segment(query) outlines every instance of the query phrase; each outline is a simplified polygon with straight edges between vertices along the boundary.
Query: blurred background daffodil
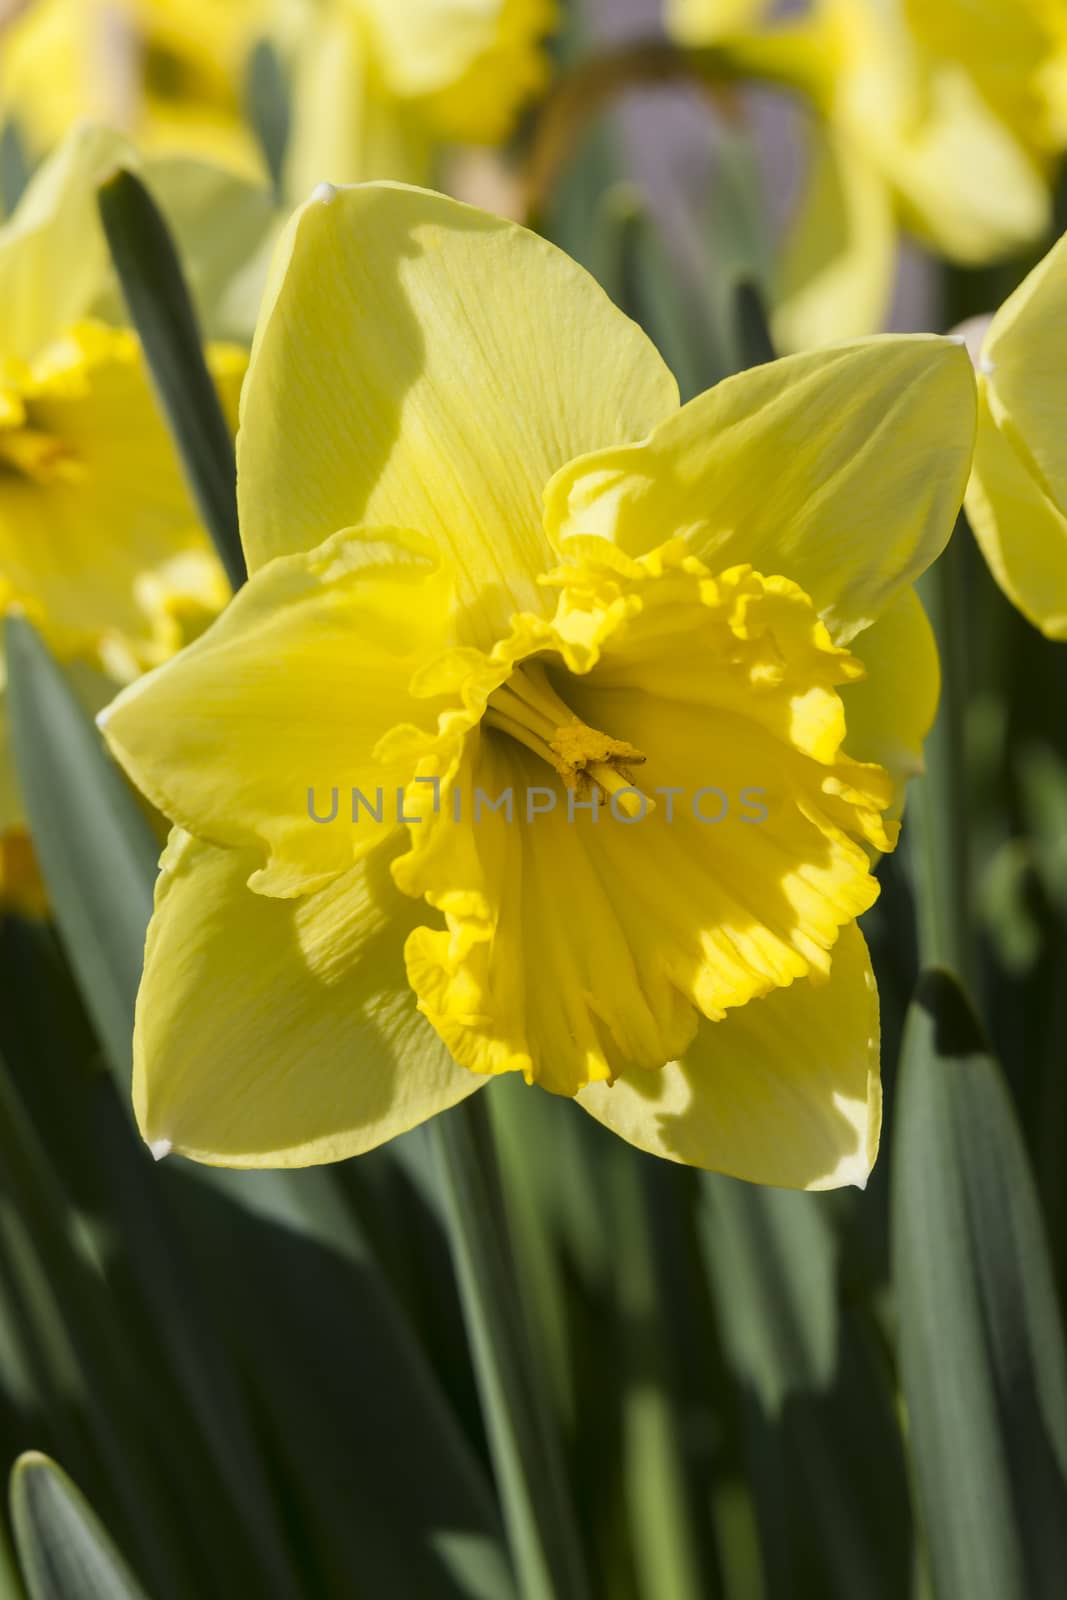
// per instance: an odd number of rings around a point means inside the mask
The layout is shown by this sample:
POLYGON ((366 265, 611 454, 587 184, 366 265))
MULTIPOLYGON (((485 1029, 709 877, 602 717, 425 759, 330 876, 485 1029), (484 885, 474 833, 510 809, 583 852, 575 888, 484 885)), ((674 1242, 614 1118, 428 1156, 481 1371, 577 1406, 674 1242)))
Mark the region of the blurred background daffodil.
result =
POLYGON ((347 183, 380 177, 426 183, 433 177, 439 150, 454 144, 501 145, 514 133, 519 113, 545 88, 550 74, 545 42, 558 20, 556 0, 289 0, 288 27, 292 119, 285 188, 295 201, 304 200, 317 182, 347 183))
POLYGON ((1043 239, 1051 223, 1050 185, 1053 157, 1062 149, 1063 29, 1037 1, 986 0, 977 7, 941 0, 887 6, 874 0, 819 0, 781 15, 773 5, 718 5, 715 0, 671 0, 667 21, 678 41, 688 47, 715 46, 718 70, 779 85, 800 95, 812 114, 804 191, 782 246, 775 284, 774 331, 782 349, 804 348, 883 326, 893 290, 898 232, 903 228, 949 261, 975 266, 1021 252, 1043 239), (998 50, 999 33, 1009 34, 1014 48, 998 50))
POLYGON ((285 195, 300 201, 319 181, 350 182, 374 176, 428 181, 442 147, 458 144, 502 145, 514 131, 519 113, 545 87, 550 71, 544 42, 558 21, 555 0, 118 0, 16 0, 5 23, 0 12, 0 117, 16 124, 33 159, 52 148, 74 121, 85 117, 125 130, 145 152, 199 154, 247 176, 266 177, 269 154, 253 127, 257 74, 269 53, 272 95, 284 85, 284 103, 273 108, 285 120, 285 170, 274 175, 285 195))
MULTIPOLYGON (((37 172, 10 220, 0 230, 0 607, 29 615, 59 659, 69 664, 85 702, 95 709, 122 683, 181 648, 225 604, 229 591, 215 554, 200 526, 153 394, 136 335, 121 324, 121 307, 95 202, 96 185, 121 162, 138 168, 141 158, 120 136, 86 125, 74 131, 37 172)), ((28 856, 18 836, 24 819, 9 775, 5 770, 0 828, 14 870, 4 888, 17 893, 28 856)), ((211 366, 232 422, 247 358, 243 345, 224 341, 210 346, 211 366)), ((161 192, 187 196, 206 173, 196 164, 164 168, 161 192)), ((201 237, 179 208, 171 217, 186 246, 201 237)), ((216 262, 205 278, 225 306, 227 284, 216 262)), ((229 182, 238 215, 244 187, 234 178, 229 182)), ((213 307, 201 298, 210 326, 213 307)))
POLYGON ((73 123, 84 117, 125 131, 145 150, 199 154, 252 175, 263 170, 258 144, 244 117, 244 85, 249 55, 274 12, 273 0, 13 0, 0 35, 0 114, 16 119, 33 158, 53 149, 73 123))

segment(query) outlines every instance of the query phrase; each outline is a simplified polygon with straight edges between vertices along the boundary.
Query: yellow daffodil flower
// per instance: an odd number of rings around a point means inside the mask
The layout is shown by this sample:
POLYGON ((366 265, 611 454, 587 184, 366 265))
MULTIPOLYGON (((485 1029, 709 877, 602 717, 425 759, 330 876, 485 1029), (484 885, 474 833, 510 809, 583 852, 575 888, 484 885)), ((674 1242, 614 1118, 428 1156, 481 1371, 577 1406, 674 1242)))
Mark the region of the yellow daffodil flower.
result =
POLYGON ((145 151, 195 153, 247 173, 259 173, 262 163, 257 144, 243 117, 244 80, 249 52, 273 21, 275 0, 27 0, 0 34, 0 114, 16 117, 34 153, 51 150, 75 122, 84 117, 125 130, 145 151))
POLYGON ((558 20, 556 0, 290 0, 291 9, 283 29, 292 76, 292 131, 286 170, 286 191, 302 201, 322 179, 338 183, 385 177, 424 181, 430 176, 434 154, 443 143, 501 144, 512 134, 519 111, 548 83, 549 65, 543 42, 558 20))
POLYGON ((1067 236, 1052 249, 993 317, 981 342, 978 358, 979 413, 974 466, 965 501, 968 517, 995 578, 1008 597, 1044 634, 1055 639, 1067 639, 1067 443, 1063 435, 1063 416, 1067 400, 1067 369, 1064 364, 1064 328, 1067 324, 1067 236))
POLYGON ((922 41, 944 58, 962 58, 991 107, 1036 150, 1057 153, 1067 147, 1067 9, 1060 0, 906 0, 908 22, 922 41))
POLYGON ((892 291, 898 225, 902 225, 951 261, 976 265, 1024 248, 1040 238, 1051 220, 1047 180, 1029 140, 1029 124, 1004 120, 1010 97, 986 98, 985 53, 969 51, 969 26, 934 28, 940 0, 893 7, 874 0, 814 0, 808 15, 723 39, 715 0, 673 0, 673 27, 682 44, 717 44, 728 70, 757 75, 802 92, 816 112, 806 194, 784 247, 773 330, 782 348, 798 350, 881 327, 892 291))
MULTIPOLYGON (((16 607, 34 621, 55 653, 77 671, 79 689, 94 711, 139 672, 165 659, 205 625, 229 597, 225 578, 194 511, 154 398, 136 336, 103 315, 116 298, 96 206, 96 186, 119 162, 138 167, 137 154, 115 134, 87 127, 76 133, 40 168, 12 218, 0 230, 0 616, 16 607)), ((11 773, 0 700, 0 837, 4 842, 0 893, 26 903, 18 888, 25 875, 24 819, 11 773)), ((233 415, 248 356, 238 345, 213 345, 212 364, 225 402, 233 415)), ((167 182, 174 192, 198 188, 171 168, 167 182)), ((222 286, 217 259, 202 285, 222 286)))
POLYGON ((154 1149, 230 1166, 299 1165, 364 1152, 510 1070, 565 1096, 633 1143, 668 1158, 796 1188, 864 1183, 877 1148, 880 1119, 877 993, 857 918, 877 896, 871 857, 893 846, 902 782, 916 769, 937 696, 937 654, 911 582, 945 544, 962 496, 974 442, 974 378, 964 349, 937 337, 875 339, 750 370, 685 405, 655 348, 571 259, 520 227, 420 189, 372 184, 321 192, 292 218, 276 259, 242 401, 238 491, 250 582, 196 643, 122 693, 100 720, 112 750, 144 792, 178 824, 163 861, 137 1014, 134 1095, 141 1130, 154 1149))

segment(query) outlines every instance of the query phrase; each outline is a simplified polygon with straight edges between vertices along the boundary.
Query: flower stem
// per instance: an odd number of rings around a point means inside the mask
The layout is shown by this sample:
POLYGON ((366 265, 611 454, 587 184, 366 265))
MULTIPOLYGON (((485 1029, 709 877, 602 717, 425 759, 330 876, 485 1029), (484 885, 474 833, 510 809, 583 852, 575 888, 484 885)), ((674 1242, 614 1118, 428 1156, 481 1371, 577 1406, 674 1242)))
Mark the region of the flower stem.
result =
POLYGON ((936 963, 952 968, 973 993, 976 979, 971 848, 969 831, 965 736, 965 717, 967 700, 966 601, 964 590, 966 526, 961 518, 945 551, 920 582, 920 592, 937 636, 942 668, 942 689, 937 718, 925 746, 926 774, 916 783, 912 810, 914 881, 918 912, 920 956, 924 965, 936 963))
POLYGON ((492 1130, 481 1095, 475 1095, 431 1122, 449 1218, 452 1250, 499 1489, 522 1600, 586 1600, 588 1588, 551 1405, 522 1316, 496 1162, 492 1130))

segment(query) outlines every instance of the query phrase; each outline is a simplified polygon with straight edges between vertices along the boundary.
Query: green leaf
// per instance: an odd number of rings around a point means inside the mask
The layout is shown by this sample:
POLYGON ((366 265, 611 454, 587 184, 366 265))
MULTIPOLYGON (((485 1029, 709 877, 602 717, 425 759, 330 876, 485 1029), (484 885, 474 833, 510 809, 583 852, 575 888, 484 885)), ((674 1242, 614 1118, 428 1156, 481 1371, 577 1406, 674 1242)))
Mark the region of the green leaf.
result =
MULTIPOLYGON (((507 1600, 513 1593, 498 1514, 483 1466, 461 1431, 363 1241, 340 1169, 232 1174, 174 1161, 151 1163, 123 1115, 111 1077, 89 1071, 65 1036, 48 1037, 64 997, 30 949, 21 954, 6 928, 0 938, 0 1027, 22 1059, 18 1083, 67 1188, 66 1218, 81 1214, 104 1245, 106 1286, 60 1246, 63 1206, 41 1167, 41 1148, 12 1099, 10 1120, 0 1114, 0 1268, 10 1264, 32 1321, 11 1308, 16 1352, 37 1362, 28 1374, 50 1427, 28 1433, 75 1470, 161 1598, 166 1591, 141 1548, 174 1540, 199 1570, 175 1577, 176 1594, 292 1595, 290 1553, 322 1593, 347 1593, 354 1571, 369 1594, 416 1594, 429 1600, 507 1600), (154 1494, 140 1451, 146 1436, 167 1476, 154 1494), (20 990, 37 996, 17 1029, 20 990), (131 1461, 134 1483, 116 1482, 116 1471, 131 1461)), ((12 1319, 0 1292, 0 1336, 12 1319)), ((0 1113, 9 1103, 0 1077, 0 1113)))
POLYGON ((918 591, 934 629, 941 660, 942 692, 935 722, 924 744, 925 770, 909 789, 909 836, 922 958, 925 964, 945 963, 971 981, 977 965, 974 872, 975 862, 973 788, 970 775, 966 737, 966 713, 970 694, 971 664, 967 638, 968 595, 967 578, 968 545, 962 512, 948 545, 919 581, 918 591))
POLYGON ((457 1425, 423 1353, 403 1319, 349 1209, 340 1167, 286 1172, 225 1172, 167 1159, 158 1170, 169 1198, 182 1214, 228 1348, 236 1353, 273 1481, 288 1507, 315 1594, 419 1596, 419 1600, 515 1600, 498 1511, 482 1463, 457 1425))
POLYGON ((715 326, 710 284, 696 274, 684 275, 675 264, 659 226, 638 186, 628 182, 616 182, 603 196, 596 217, 597 276, 618 305, 642 327, 656 345, 678 381, 683 402, 705 389, 711 377, 725 376, 726 360, 715 326))
POLYGON ((62 1190, 5 1066, 0 1060, 0 1260, 18 1294, 28 1348, 37 1358, 48 1394, 50 1417, 66 1458, 79 1461, 78 1471, 92 1473, 93 1493, 121 1533, 138 1567, 151 1578, 160 1599, 187 1595, 197 1553, 173 1517, 174 1485, 167 1482, 170 1459, 159 1447, 159 1414, 152 1391, 146 1387, 141 1351, 128 1339, 103 1274, 101 1240, 66 1203, 62 1190))
POLYGON ((909 1591, 911 1533, 904 1465, 887 1373, 879 1359, 870 1316, 843 1300, 838 1215, 849 1204, 846 1196, 805 1194, 756 1186, 708 1173, 701 1178, 704 1195, 703 1233, 709 1277, 727 1360, 740 1386, 744 1433, 760 1531, 767 1595, 773 1600, 808 1593, 847 1600, 898 1600, 909 1591))
POLYGON ((159 845, 142 811, 62 672, 27 619, 14 617, 6 622, 8 693, 16 767, 36 849, 60 933, 87 1006, 117 1074, 129 1082, 133 1007, 142 967, 145 931, 150 916, 159 845))
MULTIPOLYGON (((97 1393, 109 1382, 124 1406, 109 1413, 128 1452, 132 1433, 146 1425, 151 1435, 166 1438, 168 1519, 187 1543, 194 1528, 198 1545, 211 1551, 211 1574, 232 1591, 289 1597, 296 1591, 277 1508, 232 1364, 218 1336, 217 1320, 197 1270, 195 1249, 187 1249, 153 1163, 130 1122, 125 1093, 99 1065, 99 1048, 79 1012, 75 987, 45 924, 0 925, 0 1037, 17 1093, 37 1131, 69 1207, 101 1241, 112 1323, 96 1351, 119 1373, 120 1382, 87 1366, 83 1384, 97 1393)), ((95 1478, 88 1476, 68 1439, 38 1427, 24 1440, 55 1451, 98 1498, 95 1478)), ((86 1321, 85 1289, 77 1284, 65 1314, 86 1321)), ((51 1296, 38 1295, 38 1325, 47 1327, 51 1296)), ((68 1338, 61 1315, 51 1341, 61 1353, 68 1338)), ((19 1218, 40 1231, 40 1221, 23 1202, 19 1218)), ((16 1284, 27 1279, 29 1252, 23 1250, 16 1284)), ((0 1235, 0 1248, 16 1240, 11 1222, 0 1235)), ((27 1145, 16 1121, 10 1138, 27 1145)), ((29 1352, 40 1360, 38 1341, 29 1340, 29 1352)), ((50 1399, 47 1387, 36 1380, 36 1392, 50 1399)))
POLYGON ((901 1364, 918 1498, 939 1600, 1049 1600, 1062 1594, 1067 1552, 1067 1365, 1040 1212, 1013 1106, 978 1024, 954 976, 935 968, 921 978, 906 1027, 893 1148, 892 1255, 899 1310, 901 1364))
POLYGON ((6 217, 11 217, 28 183, 31 173, 28 155, 19 125, 14 120, 7 120, 0 130, 0 211, 6 217))
POLYGON ((688 1284, 676 1281, 669 1269, 672 1254, 677 1254, 680 1212, 673 1204, 689 1176, 613 1140, 602 1164, 609 1210, 616 1228, 615 1284, 621 1349, 621 1449, 626 1517, 640 1593, 675 1600, 709 1600, 718 1593, 706 1497, 706 1475, 692 1475, 685 1439, 679 1332, 689 1311, 688 1284))
POLYGON ((203 523, 210 534, 232 586, 238 589, 247 575, 238 529, 234 443, 204 356, 199 328, 176 250, 163 217, 144 184, 130 172, 121 169, 99 188, 99 211, 127 305, 142 344, 157 391, 203 523))
POLYGON ((493 1136, 484 1106, 474 1096, 431 1122, 450 1219, 450 1239, 522 1600, 583 1600, 589 1590, 557 1430, 540 1359, 523 1317, 505 1217, 493 1136))
POLYGON ((734 291, 734 328, 738 354, 738 371, 773 361, 777 357, 771 335, 762 292, 758 283, 752 278, 743 277, 736 283, 734 291))
MULTIPOLYGON (((108 1113, 88 1127, 80 1094, 61 1101, 91 1135, 91 1151, 115 1195, 112 1222, 131 1270, 136 1302, 159 1324, 143 1336, 172 1363, 184 1404, 224 1482, 218 1513, 233 1516, 237 1544, 269 1558, 282 1588, 281 1562, 264 1536, 240 1537, 259 1517, 257 1473, 248 1466, 246 1424, 235 1411, 224 1364, 208 1360, 203 1338, 229 1322, 229 1345, 241 1360, 243 1385, 258 1389, 259 1422, 275 1439, 271 1469, 303 1511, 302 1547, 338 1587, 357 1563, 384 1592, 495 1600, 512 1592, 496 1509, 483 1474, 345 1210, 327 1173, 227 1174, 189 1167, 145 1172, 141 1152, 125 1151, 116 1119, 108 1113), (169 1205, 180 1215, 199 1275, 207 1274, 211 1320, 202 1323, 195 1280, 188 1280, 151 1187, 158 1177, 169 1205), (277 1284, 307 1287, 278 1306, 277 1284), (419 1438, 417 1463, 395 1443, 419 1438), (242 1470, 246 1494, 234 1493, 234 1465, 242 1470), (205 1402, 216 1407, 214 1423, 205 1413, 205 1402)), ((155 845, 114 864, 98 883, 91 871, 101 852, 90 830, 88 850, 64 864, 77 917, 93 930, 71 950, 89 1001, 101 982, 112 999, 112 1032, 128 1056, 137 976, 155 869, 155 845), (141 916, 125 930, 108 925, 126 883, 140 881, 141 916), (103 961, 103 975, 84 961, 87 951, 103 961)), ((71 762, 57 772, 46 760, 52 742, 40 735, 32 759, 45 763, 42 784, 64 842, 83 840, 99 782, 118 781, 101 816, 116 827, 115 851, 128 848, 142 816, 39 640, 31 633, 21 643, 51 698, 38 695, 35 712, 57 700, 70 725, 44 714, 41 726, 60 730, 52 758, 71 762)), ((180 1427, 172 1433, 175 1450, 192 1446, 180 1427)), ((202 1516, 198 1532, 206 1540, 212 1518, 202 1516)))
POLYGON ((17 1549, 30 1600, 146 1600, 145 1593, 84 1496, 62 1470, 44 1455, 28 1452, 15 1464, 11 1481, 11 1509, 17 1549))
POLYGON ((1032 838, 1037 863, 1048 891, 1062 911, 1067 909, 1067 762, 1046 742, 1032 741, 1020 751, 1017 763, 1018 780, 1029 833, 1032 838))
POLYGON ((263 38, 258 41, 250 53, 245 76, 245 100, 248 119, 258 138, 271 178, 276 199, 280 202, 282 198, 282 176, 291 127, 291 110, 287 80, 277 51, 269 39, 263 38))

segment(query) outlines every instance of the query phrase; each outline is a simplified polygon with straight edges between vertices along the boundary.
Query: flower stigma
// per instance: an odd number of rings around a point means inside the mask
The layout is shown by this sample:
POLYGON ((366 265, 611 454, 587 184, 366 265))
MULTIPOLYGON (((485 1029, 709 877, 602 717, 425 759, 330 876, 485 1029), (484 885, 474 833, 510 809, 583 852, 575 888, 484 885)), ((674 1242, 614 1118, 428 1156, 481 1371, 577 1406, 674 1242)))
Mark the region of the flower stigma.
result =
POLYGON ((483 720, 484 725, 506 733, 549 764, 559 774, 566 787, 585 799, 594 788, 605 803, 618 796, 618 806, 629 816, 635 818, 655 809, 655 801, 638 790, 631 768, 645 763, 646 757, 637 747, 588 726, 573 714, 551 686, 543 663, 532 659, 516 669, 506 683, 491 693, 483 720))

